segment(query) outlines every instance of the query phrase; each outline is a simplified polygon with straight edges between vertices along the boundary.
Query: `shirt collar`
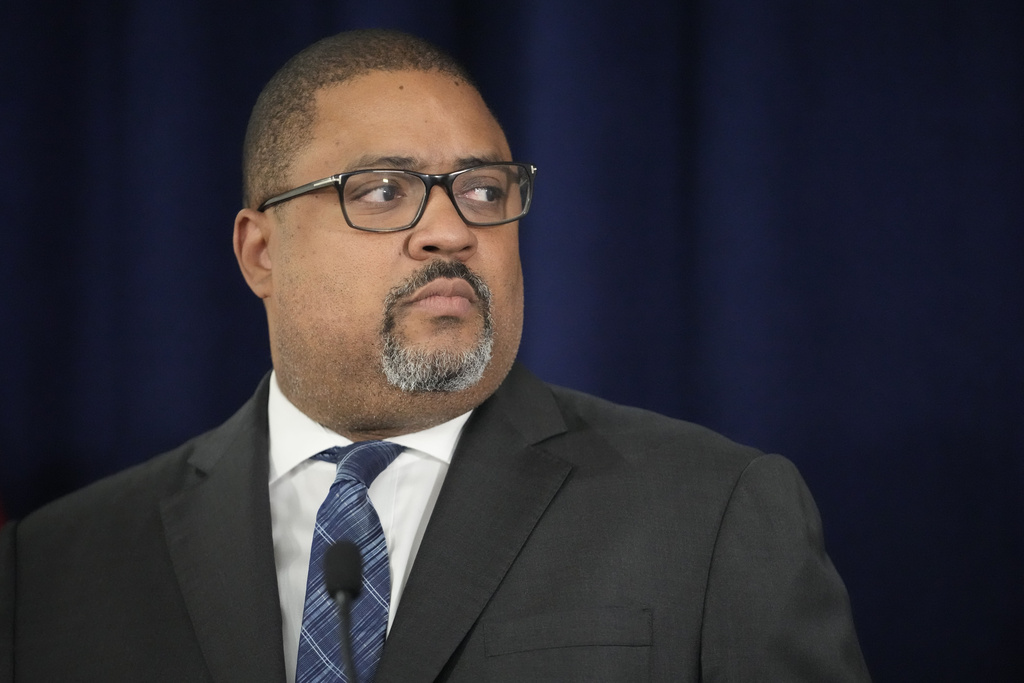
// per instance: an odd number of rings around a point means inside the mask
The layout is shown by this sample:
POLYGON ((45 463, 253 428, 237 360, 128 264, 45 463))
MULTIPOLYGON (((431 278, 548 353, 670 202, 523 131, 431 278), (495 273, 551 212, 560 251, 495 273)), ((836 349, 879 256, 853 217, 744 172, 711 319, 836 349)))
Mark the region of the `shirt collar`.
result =
MULTIPOLYGON (((282 393, 276 379, 276 373, 272 373, 269 389, 268 410, 270 449, 270 480, 271 484, 319 452, 335 446, 347 446, 353 441, 316 422, 301 411, 282 393)), ((428 456, 449 464, 462 430, 472 411, 468 411, 456 418, 422 431, 393 437, 385 440, 405 446, 407 452, 413 452, 428 456)))

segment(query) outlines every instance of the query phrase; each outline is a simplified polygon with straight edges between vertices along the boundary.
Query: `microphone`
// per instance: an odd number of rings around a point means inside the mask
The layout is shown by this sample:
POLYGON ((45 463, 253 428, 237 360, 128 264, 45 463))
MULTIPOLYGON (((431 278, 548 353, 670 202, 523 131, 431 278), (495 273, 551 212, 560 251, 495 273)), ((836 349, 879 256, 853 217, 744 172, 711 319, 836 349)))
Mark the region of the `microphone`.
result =
POLYGON ((354 543, 347 541, 337 541, 326 550, 323 563, 325 584, 328 593, 337 604, 340 621, 339 633, 343 665, 349 683, 357 683, 354 665, 352 660, 351 637, 350 608, 351 602, 359 595, 362 585, 362 557, 359 549, 354 543))

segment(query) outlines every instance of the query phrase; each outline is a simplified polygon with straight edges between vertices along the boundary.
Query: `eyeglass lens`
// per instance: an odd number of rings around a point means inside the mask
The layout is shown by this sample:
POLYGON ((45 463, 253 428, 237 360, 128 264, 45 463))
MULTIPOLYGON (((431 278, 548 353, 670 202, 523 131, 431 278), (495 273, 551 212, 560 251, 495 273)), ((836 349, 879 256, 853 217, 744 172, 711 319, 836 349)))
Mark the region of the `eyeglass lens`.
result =
MULTIPOLYGON (((382 170, 357 173, 347 178, 341 193, 343 208, 348 221, 355 227, 373 230, 385 230, 406 227, 415 220, 425 202, 426 186, 424 180, 407 172, 382 170)), ((526 169, 517 165, 491 165, 473 169, 455 176, 452 185, 452 194, 462 218, 472 224, 494 224, 513 220, 522 214, 529 193, 529 179, 526 169)))

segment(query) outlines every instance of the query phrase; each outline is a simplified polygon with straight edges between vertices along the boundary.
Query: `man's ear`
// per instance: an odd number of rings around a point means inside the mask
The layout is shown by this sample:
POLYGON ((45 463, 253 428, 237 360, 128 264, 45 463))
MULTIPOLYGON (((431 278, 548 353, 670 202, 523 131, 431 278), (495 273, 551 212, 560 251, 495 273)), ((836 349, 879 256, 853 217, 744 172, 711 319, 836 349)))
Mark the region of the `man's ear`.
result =
POLYGON ((233 241, 234 251, 242 273, 253 292, 262 299, 268 299, 272 294, 273 287, 272 278, 272 264, 269 250, 272 231, 272 218, 264 212, 260 212, 249 208, 244 208, 237 214, 234 225, 233 241))

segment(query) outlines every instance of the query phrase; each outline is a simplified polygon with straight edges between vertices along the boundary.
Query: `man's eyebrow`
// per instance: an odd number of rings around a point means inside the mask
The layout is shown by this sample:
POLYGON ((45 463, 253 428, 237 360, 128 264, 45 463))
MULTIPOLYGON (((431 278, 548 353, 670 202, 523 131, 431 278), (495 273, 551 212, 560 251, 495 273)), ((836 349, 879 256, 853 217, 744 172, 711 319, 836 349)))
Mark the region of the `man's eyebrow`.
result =
POLYGON ((412 169, 419 163, 418 160, 412 157, 394 156, 378 156, 366 155, 355 160, 348 170, 353 170, 379 168, 412 169))
POLYGON ((467 157, 459 158, 457 161, 459 168, 466 168, 508 160, 502 158, 502 155, 496 154, 482 157, 467 157))
MULTIPOLYGON (((421 169, 427 165, 423 160, 414 157, 402 156, 380 156, 366 155, 355 160, 347 170, 373 169, 375 168, 417 170, 421 169)), ((494 155, 462 157, 458 158, 452 171, 506 160, 499 153, 494 155)))

